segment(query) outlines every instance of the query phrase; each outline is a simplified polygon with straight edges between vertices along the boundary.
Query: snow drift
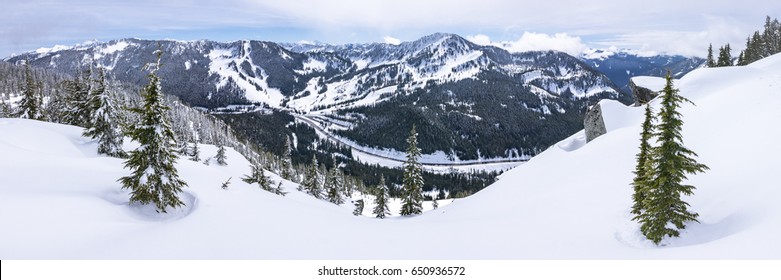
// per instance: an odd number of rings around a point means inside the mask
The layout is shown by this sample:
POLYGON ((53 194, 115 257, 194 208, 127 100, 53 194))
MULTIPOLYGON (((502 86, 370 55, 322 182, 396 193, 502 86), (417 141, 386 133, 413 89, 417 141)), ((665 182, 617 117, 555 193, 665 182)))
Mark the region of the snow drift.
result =
MULTIPOLYGON (((232 150, 228 154, 229 166, 206 165, 181 159, 177 165, 181 176, 190 186, 184 191, 187 207, 166 215, 155 214, 151 207, 127 204, 128 195, 115 180, 126 174, 121 160, 95 155, 95 144, 79 136, 80 128, 23 120, 0 118, 0 259, 246 259, 674 259, 781 259, 781 202, 781 188, 774 175, 781 163, 781 125, 781 55, 776 55, 747 66, 695 70, 676 82, 681 94, 697 104, 682 107, 684 144, 699 154, 698 161, 712 168, 708 172, 691 176, 689 182, 696 186, 695 195, 686 198, 702 223, 689 224, 680 238, 668 239, 659 247, 643 239, 637 223, 630 221, 631 183, 635 155, 638 151, 642 108, 630 108, 610 101, 601 104, 608 132, 585 145, 581 132, 548 149, 528 162, 502 175, 499 181, 472 196, 417 217, 381 219, 352 216, 348 206, 341 207, 298 193, 292 183, 284 182, 289 195, 282 198, 241 182, 239 178, 250 171, 247 162, 232 150), (229 177, 233 177, 230 189, 222 190, 219 185, 229 177)), ((214 154, 214 147, 205 146, 202 154, 214 154)))

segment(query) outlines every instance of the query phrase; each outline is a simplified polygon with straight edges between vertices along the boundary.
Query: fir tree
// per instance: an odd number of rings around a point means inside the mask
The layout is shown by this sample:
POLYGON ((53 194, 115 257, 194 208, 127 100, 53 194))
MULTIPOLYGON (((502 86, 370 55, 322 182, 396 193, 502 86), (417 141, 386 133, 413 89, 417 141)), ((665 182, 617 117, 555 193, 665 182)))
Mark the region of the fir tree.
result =
POLYGON ((402 197, 403 202, 400 214, 404 216, 414 215, 422 213, 422 202, 423 198, 422 193, 423 182, 422 173, 422 167, 418 160, 421 154, 421 153, 417 146, 417 133, 414 125, 413 126, 407 141, 408 145, 407 156, 404 166, 402 197))
POLYGON ((293 178, 291 171, 292 165, 291 159, 292 161, 291 150, 292 150, 291 145, 290 138, 286 136, 286 140, 281 162, 280 171, 280 175, 283 179, 290 180, 293 178))
POLYGON ((691 102, 678 94, 678 90, 673 87, 669 71, 666 78, 667 83, 662 92, 661 109, 659 115, 659 122, 655 136, 659 145, 651 148, 650 156, 648 160, 652 160, 654 164, 646 165, 654 168, 653 177, 641 190, 644 196, 641 213, 634 218, 641 223, 641 231, 650 240, 657 244, 666 236, 673 237, 679 236, 679 229, 685 229, 685 222, 697 222, 698 214, 688 211, 689 204, 681 200, 681 195, 692 195, 695 187, 691 185, 682 184, 683 180, 687 179, 687 174, 693 174, 707 170, 708 166, 695 162, 696 153, 683 146, 683 141, 681 132, 683 123, 678 109, 683 102, 691 102), (674 227, 668 229, 668 224, 674 227))
POLYGON ((355 208, 353 212, 353 214, 356 216, 361 216, 364 208, 364 203, 363 199, 360 199, 354 202, 354 204, 355 208))
POLYGON ((647 196, 642 192, 646 190, 649 183, 653 178, 653 171, 652 161, 649 160, 651 149, 650 141, 653 134, 653 123, 655 119, 649 104, 646 104, 645 109, 645 118, 642 127, 640 149, 636 157, 637 161, 636 167, 634 172, 635 176, 632 183, 634 191, 633 196, 633 200, 634 202, 631 213, 635 215, 639 215, 644 211, 643 202, 647 196))
POLYGON ((319 165, 315 156, 313 155, 312 161, 305 175, 304 181, 302 184, 303 189, 309 194, 317 198, 321 198, 321 193, 319 173, 318 168, 319 170, 319 165))
POLYGON ((333 158, 333 167, 329 173, 325 183, 326 199, 331 202, 338 205, 344 203, 341 193, 342 184, 337 163, 335 158, 333 158))
POLYGON ((252 184, 257 183, 260 188, 264 190, 269 192, 276 193, 274 189, 271 186, 273 183, 269 177, 265 175, 264 171, 261 167, 259 163, 256 163, 251 166, 251 174, 244 177, 242 179, 245 183, 252 184))
POLYGON ((433 209, 437 209, 439 205, 438 206, 438 202, 435 196, 434 198, 433 196, 432 201, 432 205, 433 209))
POLYGON ((374 208, 372 213, 378 218, 382 219, 390 215, 390 212, 388 206, 389 190, 387 186, 385 181, 384 176, 382 176, 376 190, 375 197, 375 202, 376 204, 374 208))
POLYGON ((722 67, 727 66, 731 66, 733 65, 731 53, 731 48, 729 44, 726 44, 726 45, 720 48, 719 55, 717 63, 717 66, 722 67))
POLYGON ((221 140, 218 145, 217 155, 216 156, 216 160, 218 164, 223 166, 227 165, 226 158, 227 160, 227 156, 225 154, 225 148, 221 140))
POLYGON ((44 120, 44 117, 42 113, 42 98, 40 94, 40 85, 35 80, 28 60, 25 64, 25 80, 22 86, 22 98, 19 102, 18 107, 17 117, 21 118, 37 120, 44 120))
POLYGON ((102 67, 98 72, 95 89, 91 93, 86 103, 91 107, 92 115, 83 132, 83 136, 98 140, 98 153, 120 158, 128 156, 122 148, 123 140, 123 136, 120 132, 119 124, 117 123, 118 115, 118 110, 115 105, 112 97, 106 89, 105 84, 105 75, 102 67))
POLYGON ((191 148, 190 160, 198 162, 199 160, 200 162, 200 148, 199 150, 197 136, 193 142, 192 150, 191 148))
MULTIPOLYGON (((88 127, 93 115, 93 111, 97 109, 97 105, 96 100, 92 98, 96 95, 93 91, 92 70, 91 66, 79 73, 75 79, 64 82, 64 87, 67 93, 64 101, 65 105, 64 120, 67 124, 84 127, 88 127)), ((105 91, 105 87, 100 89, 100 92, 105 91)))
POLYGON ((706 66, 709 67, 715 67, 716 65, 713 54, 712 44, 709 44, 706 61, 706 66))
POLYGON ((228 189, 230 184, 230 179, 231 181, 232 177, 228 177, 230 178, 224 182, 221 187, 222 189, 226 190, 228 189))
POLYGON ((166 213, 166 208, 170 206, 174 208, 186 205, 179 199, 178 195, 187 184, 179 178, 178 173, 174 165, 177 159, 174 148, 175 142, 174 135, 166 116, 169 108, 163 104, 163 95, 161 91, 160 78, 156 75, 161 66, 160 60, 163 51, 156 51, 157 62, 147 65, 149 82, 144 88, 143 94, 143 107, 130 109, 140 116, 140 121, 132 126, 128 135, 141 146, 130 152, 129 157, 125 162, 125 168, 130 169, 133 174, 119 179, 123 186, 122 188, 131 190, 130 202, 137 202, 143 204, 154 203, 158 212, 166 213))

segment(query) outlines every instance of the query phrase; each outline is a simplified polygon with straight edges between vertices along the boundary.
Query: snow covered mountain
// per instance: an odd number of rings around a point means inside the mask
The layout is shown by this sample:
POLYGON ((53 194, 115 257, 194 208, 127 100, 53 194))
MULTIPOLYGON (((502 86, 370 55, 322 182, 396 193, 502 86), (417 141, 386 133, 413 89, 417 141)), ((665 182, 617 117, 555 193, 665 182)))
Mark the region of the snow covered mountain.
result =
MULTIPOLYGON (((167 215, 155 214, 151 207, 127 204, 128 195, 115 180, 126 173, 120 160, 96 155, 95 144, 81 137, 79 128, 26 120, 0 119, 0 222, 0 259, 450 259, 781 259, 781 243, 776 241, 781 232, 781 190, 775 177, 781 158, 777 140, 781 135, 779 108, 781 104, 781 55, 775 55, 747 66, 697 69, 676 82, 681 94, 697 104, 682 106, 684 144, 699 154, 699 161, 708 165, 712 170, 688 178, 696 188, 693 196, 684 198, 699 215, 700 224, 689 224, 680 238, 666 240, 658 247, 641 238, 638 225, 630 220, 632 170, 639 143, 642 108, 628 107, 613 101, 601 101, 607 133, 586 144, 582 130, 554 145, 522 165, 502 175, 498 181, 474 195, 413 218, 378 219, 351 216, 350 210, 298 193, 291 182, 283 182, 289 196, 277 196, 235 180, 249 171, 246 160, 230 150, 226 167, 179 160, 180 176, 187 182, 185 208, 167 215), (219 187, 229 176, 235 178, 228 191, 219 187)), ((213 147, 205 146, 203 153, 214 153, 213 147)))
POLYGON ((623 92, 630 92, 629 83, 631 77, 640 76, 649 76, 664 77, 669 69, 674 78, 679 78, 693 70, 701 67, 706 63, 704 59, 696 57, 686 57, 678 55, 654 54, 643 53, 630 50, 606 49, 587 49, 580 57, 585 63, 602 73, 606 74, 623 92))
POLYGON ((632 98, 619 90, 610 79, 574 57, 558 52, 510 53, 497 47, 476 45, 457 35, 437 33, 397 45, 383 44, 358 44, 337 46, 318 44, 280 44, 257 41, 240 41, 225 43, 206 41, 181 42, 131 39, 39 50, 5 59, 13 63, 29 58, 34 66, 52 68, 75 74, 83 64, 91 61, 110 69, 113 76, 122 81, 142 85, 147 81, 142 67, 153 58, 153 50, 164 49, 161 72, 163 91, 179 97, 189 105, 210 108, 220 108, 238 104, 263 103, 271 107, 298 112, 310 112, 324 120, 340 120, 339 128, 330 132, 367 147, 400 151, 407 147, 403 140, 412 126, 417 125, 421 134, 421 147, 426 154, 443 153, 452 161, 494 158, 527 158, 582 127, 581 118, 587 105, 603 98, 616 99, 628 103, 632 98))

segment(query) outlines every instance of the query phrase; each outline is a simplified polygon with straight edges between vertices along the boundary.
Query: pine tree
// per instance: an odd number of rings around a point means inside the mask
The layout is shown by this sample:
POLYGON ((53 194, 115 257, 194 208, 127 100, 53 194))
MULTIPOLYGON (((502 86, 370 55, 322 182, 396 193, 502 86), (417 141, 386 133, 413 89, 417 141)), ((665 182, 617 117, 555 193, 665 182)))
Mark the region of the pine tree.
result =
POLYGON ((633 204, 631 213, 636 216, 644 212, 643 203, 646 197, 645 193, 642 192, 646 190, 649 183, 653 178, 653 171, 652 161, 649 160, 651 149, 650 141, 653 134, 653 123, 655 119, 649 104, 646 104, 645 109, 645 118, 642 126, 640 150, 637 155, 637 164, 634 172, 635 176, 632 183, 634 191, 633 196, 634 205, 633 204))
POLYGON ((170 206, 174 208, 186 205, 180 199, 178 195, 187 184, 179 178, 178 173, 174 165, 177 159, 174 148, 175 144, 174 135, 166 115, 169 108, 163 104, 163 95, 161 91, 160 79, 157 73, 161 66, 160 62, 162 50, 156 51, 157 62, 147 65, 149 84, 144 87, 143 96, 143 107, 130 109, 140 116, 140 121, 129 129, 129 136, 141 146, 130 152, 129 157, 125 162, 125 168, 132 170, 132 175, 118 179, 123 185, 122 189, 131 189, 130 203, 137 202, 143 204, 154 203, 158 212, 166 213, 166 208, 170 206))
POLYGON ((42 98, 40 94, 40 85, 35 80, 28 60, 25 64, 25 80, 22 86, 22 98, 19 102, 18 107, 17 117, 21 118, 37 120, 44 120, 44 117, 42 113, 42 98))
POLYGON ((112 97, 106 89, 105 84, 105 75, 102 67, 98 72, 95 82, 96 86, 88 98, 87 103, 91 109, 92 115, 90 119, 87 123, 82 135, 85 137, 98 140, 98 153, 107 155, 113 157, 118 157, 122 158, 128 156, 122 148, 123 140, 123 136, 119 130, 119 125, 116 120, 118 119, 118 110, 115 105, 112 97))
POLYGON ((432 201, 432 205, 433 209, 437 209, 439 205, 438 206, 438 202, 435 196, 434 198, 433 196, 432 201))
POLYGON ((687 179, 687 174, 693 174, 707 170, 708 166, 695 162, 696 153, 683 146, 683 141, 681 132, 683 123, 678 109, 683 102, 692 102, 678 94, 678 90, 673 87, 669 71, 666 78, 667 83, 662 92, 662 96, 659 122, 655 136, 659 145, 651 148, 650 159, 654 163, 649 165, 654 168, 653 179, 648 182, 641 191, 644 196, 641 213, 634 218, 640 221, 642 233, 650 240, 657 244, 666 236, 673 237, 679 236, 679 230, 684 229, 686 222, 697 222, 698 214, 688 211, 689 204, 681 200, 681 195, 692 195, 695 187, 691 185, 682 184, 683 180, 687 179), (668 228, 668 224, 674 226, 674 228, 668 228))
MULTIPOLYGON (((79 74, 75 79, 65 81, 63 85, 67 93, 64 101, 65 105, 64 120, 67 124, 84 127, 88 127, 93 115, 93 111, 97 109, 96 99, 90 100, 95 95, 93 92, 92 67, 90 66, 79 74)), ((98 90, 105 91, 105 87, 98 90)))
POLYGON ((223 166, 227 165, 226 158, 227 160, 227 156, 225 154, 226 151, 224 146, 222 143, 222 141, 220 141, 218 145, 217 155, 216 156, 216 160, 218 164, 223 166))
POLYGON ((360 199, 354 202, 354 204, 355 208, 353 212, 353 214, 356 216, 361 216, 364 208, 364 203, 363 199, 360 199))
POLYGON ((407 155, 407 159, 404 166, 402 197, 403 202, 400 214, 404 216, 414 215, 422 213, 422 202, 423 198, 422 193, 423 182, 422 173, 422 167, 418 160, 421 155, 421 153, 417 146, 417 135, 415 126, 413 125, 409 137, 407 141, 408 145, 407 155))
POLYGON ((290 180, 292 179, 291 166, 292 168, 291 155, 291 150, 292 150, 291 146, 290 137, 286 137, 285 147, 283 152, 281 165, 280 168, 280 175, 283 179, 290 180))
POLYGON ((718 67, 731 66, 733 65, 731 53, 731 48, 729 44, 726 44, 726 45, 720 48, 717 64, 718 67))
POLYGON ((193 142, 192 150, 191 148, 190 160, 198 162, 199 160, 200 162, 200 148, 199 150, 197 136, 193 142))
POLYGON ((243 181, 249 184, 257 183, 260 188, 266 191, 278 194, 276 190, 272 187, 273 181, 269 177, 265 175, 265 171, 261 168, 260 164, 256 162, 251 167, 251 174, 246 176, 242 178, 243 181))
POLYGON ((230 184, 230 179, 231 181, 232 177, 228 177, 230 178, 224 182, 221 187, 222 189, 226 190, 228 189, 230 184))
POLYGON ((304 181, 302 184, 303 189, 309 194, 317 198, 321 198, 321 193, 319 173, 318 168, 319 170, 319 165, 315 156, 313 155, 312 161, 305 175, 304 181))
POLYGON ((328 175, 325 183, 326 199, 331 202, 338 205, 344 203, 341 193, 342 184, 337 163, 335 158, 333 158, 333 167, 328 175))
POLYGON ((375 197, 375 202, 376 204, 374 208, 372 213, 378 218, 382 219, 390 215, 390 212, 388 206, 389 190, 387 186, 385 181, 384 176, 382 176, 376 190, 375 197))
POLYGON ((711 68, 716 66, 716 64, 714 60, 713 53, 712 44, 709 44, 707 56, 706 61, 706 66, 711 68))

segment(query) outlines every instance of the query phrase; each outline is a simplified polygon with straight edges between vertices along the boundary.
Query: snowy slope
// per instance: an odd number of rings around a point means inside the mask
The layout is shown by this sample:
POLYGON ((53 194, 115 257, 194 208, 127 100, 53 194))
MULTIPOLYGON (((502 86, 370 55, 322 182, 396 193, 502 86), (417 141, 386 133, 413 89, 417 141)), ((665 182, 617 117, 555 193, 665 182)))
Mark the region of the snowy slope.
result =
MULTIPOLYGON (((190 187, 186 189, 188 208, 169 215, 154 215, 149 208, 126 204, 128 196, 114 180, 126 174, 118 160, 94 155, 95 146, 79 136, 79 128, 21 120, 0 119, 0 259, 119 258, 241 259, 677 259, 781 259, 781 203, 781 189, 775 178, 781 156, 776 140, 781 138, 781 90, 781 54, 747 66, 695 70, 678 82, 682 94, 697 104, 683 106, 685 142, 711 170, 689 178, 697 188, 694 196, 685 198, 700 215, 701 224, 691 224, 680 238, 665 241, 666 246, 656 247, 640 238, 637 224, 630 221, 631 181, 640 128, 642 108, 631 108, 611 102, 602 102, 608 133, 584 145, 581 132, 559 143, 522 165, 504 174, 498 182, 472 196, 417 217, 381 219, 351 216, 349 207, 339 207, 296 192, 294 185, 285 185, 290 194, 282 198, 241 183, 238 178, 248 171, 247 163, 231 150, 228 168, 181 160, 177 166, 190 187), (229 177, 233 177, 231 188, 223 191, 218 185, 229 177)), ((204 147, 205 156, 214 152, 212 147, 204 147)))

